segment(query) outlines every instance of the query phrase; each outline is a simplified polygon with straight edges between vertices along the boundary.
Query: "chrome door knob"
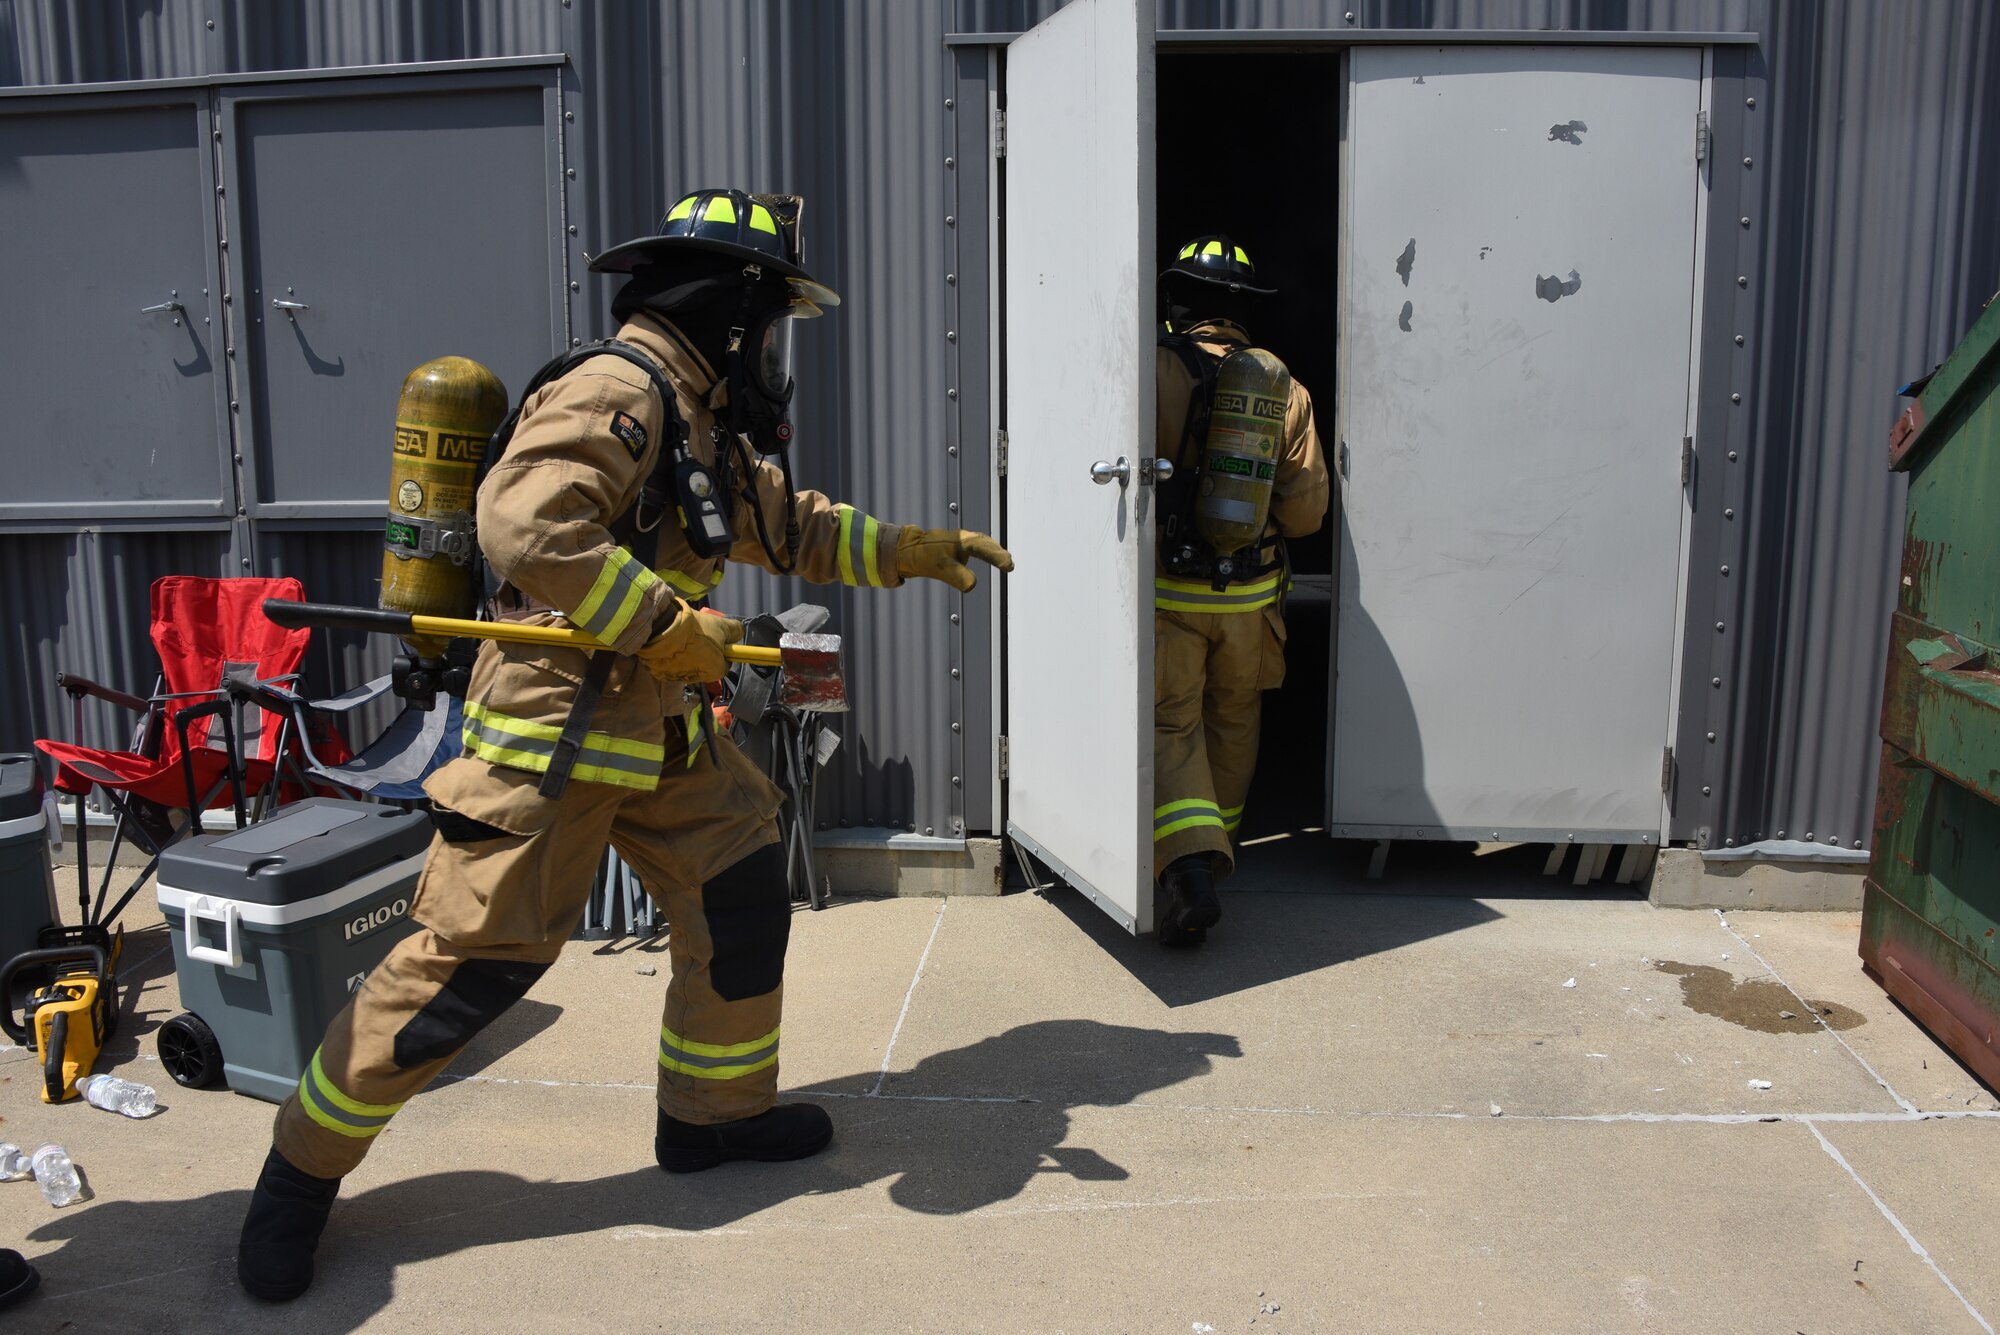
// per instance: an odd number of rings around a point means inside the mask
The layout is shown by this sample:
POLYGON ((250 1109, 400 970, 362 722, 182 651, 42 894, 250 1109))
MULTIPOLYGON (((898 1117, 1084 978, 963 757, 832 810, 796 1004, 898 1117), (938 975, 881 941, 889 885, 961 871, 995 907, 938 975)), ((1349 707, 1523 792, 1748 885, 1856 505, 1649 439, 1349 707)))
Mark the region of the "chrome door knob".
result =
POLYGON ((1105 485, 1115 480, 1122 486, 1128 485, 1131 474, 1131 464, 1125 457, 1121 456, 1115 463, 1100 460, 1092 464, 1090 472, 1093 482, 1099 485, 1105 485))

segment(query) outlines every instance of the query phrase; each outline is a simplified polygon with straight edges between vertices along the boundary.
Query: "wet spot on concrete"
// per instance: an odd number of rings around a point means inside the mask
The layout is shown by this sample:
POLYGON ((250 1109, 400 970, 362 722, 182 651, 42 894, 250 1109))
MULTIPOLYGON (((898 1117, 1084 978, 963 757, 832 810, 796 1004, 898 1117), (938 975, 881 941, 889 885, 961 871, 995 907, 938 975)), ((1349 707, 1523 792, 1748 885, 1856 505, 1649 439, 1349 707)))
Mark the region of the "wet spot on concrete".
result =
POLYGON ((1404 286, 1408 288, 1415 258, 1415 240, 1411 238, 1402 252, 1396 264, 1396 270, 1404 286))
POLYGON ((1737 980, 1730 972, 1710 966, 1663 960, 1654 962, 1655 969, 1679 977, 1684 1003, 1691 1009, 1761 1033, 1814 1033, 1824 1025, 1840 1032, 1865 1024, 1865 1017, 1850 1008, 1821 1000, 1809 999, 1803 1003, 1789 989, 1770 979, 1737 980))
POLYGON ((1398 328, 1404 332, 1411 332, 1411 319, 1413 312, 1413 306, 1411 302, 1406 300, 1403 304, 1398 319, 1398 328))
POLYGON ((1492 246, 1481 246, 1477 257, 1482 261, 1486 256, 1492 250, 1492 246))
POLYGON ((1581 280, 1578 272, 1573 269, 1568 273, 1567 280, 1553 276, 1536 276, 1536 296, 1553 303, 1566 296, 1573 295, 1580 290, 1581 280))
POLYGON ((1566 123, 1558 124, 1551 127, 1548 134, 1548 140, 1552 142, 1561 142, 1581 146, 1582 142, 1580 135, 1588 129, 1586 124, 1578 120, 1571 120, 1566 123))

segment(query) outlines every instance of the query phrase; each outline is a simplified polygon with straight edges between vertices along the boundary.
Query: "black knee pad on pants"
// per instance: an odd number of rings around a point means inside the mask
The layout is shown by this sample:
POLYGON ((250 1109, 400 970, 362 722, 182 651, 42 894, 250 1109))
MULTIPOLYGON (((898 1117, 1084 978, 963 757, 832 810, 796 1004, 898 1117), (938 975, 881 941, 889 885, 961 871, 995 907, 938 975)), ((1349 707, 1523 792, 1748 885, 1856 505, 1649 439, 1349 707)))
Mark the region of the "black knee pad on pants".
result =
POLYGON ((710 982, 717 994, 727 1001, 743 1000, 773 992, 781 982, 792 913, 782 845, 772 843, 752 853, 707 881, 702 890, 703 911, 712 944, 710 982))
POLYGON ((392 1058, 398 1067, 405 1070, 454 1054, 520 998, 547 969, 548 965, 495 959, 470 959, 459 963, 438 993, 395 1035, 392 1058))

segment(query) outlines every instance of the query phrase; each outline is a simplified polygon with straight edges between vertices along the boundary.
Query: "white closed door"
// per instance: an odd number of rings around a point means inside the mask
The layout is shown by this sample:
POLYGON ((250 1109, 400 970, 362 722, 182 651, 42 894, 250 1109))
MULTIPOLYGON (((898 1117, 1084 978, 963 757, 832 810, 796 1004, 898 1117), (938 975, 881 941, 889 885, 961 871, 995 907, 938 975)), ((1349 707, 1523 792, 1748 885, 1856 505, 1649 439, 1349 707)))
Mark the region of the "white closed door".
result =
POLYGON ((1357 48, 1351 58, 1341 378, 1344 482, 1331 833, 1355 836, 1639 841, 1662 828, 1662 760, 1672 705, 1699 191, 1696 151, 1702 56, 1693 48, 1417 47, 1357 48))
POLYGON ((1007 579, 1008 831, 1132 932, 1151 929, 1152 649, 1153 488, 1139 466, 1153 448, 1153 5, 1151 0, 1076 0, 1011 44, 1007 58, 1005 301, 1008 540, 1018 567, 1007 579), (1099 461, 1109 481, 1092 480, 1099 461))

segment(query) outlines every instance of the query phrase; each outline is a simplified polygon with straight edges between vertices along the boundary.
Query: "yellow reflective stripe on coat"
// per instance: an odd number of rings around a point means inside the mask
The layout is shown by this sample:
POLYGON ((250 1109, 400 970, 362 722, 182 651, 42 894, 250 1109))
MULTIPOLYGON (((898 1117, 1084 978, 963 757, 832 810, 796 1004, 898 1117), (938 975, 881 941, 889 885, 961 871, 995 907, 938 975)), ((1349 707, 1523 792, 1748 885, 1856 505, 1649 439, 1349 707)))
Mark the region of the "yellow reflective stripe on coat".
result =
POLYGON ((658 1060, 662 1067, 673 1072, 703 1079, 718 1080, 732 1079, 764 1069, 777 1062, 780 1029, 775 1028, 767 1034, 744 1043, 721 1045, 689 1040, 662 1026, 658 1060))
MULTIPOLYGON (((465 752, 495 764, 535 773, 547 773, 562 731, 560 726, 516 718, 470 700, 465 703, 462 736, 465 752)), ((665 745, 618 738, 597 730, 588 732, 570 774, 573 779, 650 791, 656 788, 664 763, 665 745)))
POLYGON ((686 739, 687 755, 686 766, 692 768, 703 741, 702 714, 705 705, 689 713, 686 717, 686 739))
POLYGON ((325 1074, 321 1061, 320 1052, 316 1050, 298 1086, 300 1106, 315 1123, 334 1133, 351 1138, 370 1138, 378 1134, 403 1104, 377 1105, 353 1099, 338 1089, 325 1074))
POLYGON ((607 644, 616 641, 630 625, 644 603, 648 590, 661 582, 658 576, 623 548, 613 548, 607 557, 593 586, 581 604, 567 616, 569 620, 587 634, 607 644))
POLYGON ((837 543, 839 576, 842 583, 852 587, 884 587, 879 567, 880 523, 875 519, 845 505, 838 507, 839 519, 837 543))
POLYGON ((1156 577, 1155 609, 1182 612, 1233 613, 1256 611, 1276 603, 1281 596, 1283 575, 1274 573, 1266 578, 1243 584, 1232 584, 1218 592, 1210 584, 1156 577))
POLYGON ((1186 829, 1204 826, 1222 828, 1224 824, 1220 810, 1216 803, 1208 799, 1190 798, 1167 803, 1155 809, 1153 835, 1155 842, 1186 829))
POLYGON ((1241 823, 1244 807, 1240 805, 1234 808, 1224 809, 1220 811, 1225 832, 1232 834, 1236 832, 1241 823))
POLYGON ((668 585, 684 598, 694 600, 709 597, 723 581, 725 568, 719 566, 705 583, 700 577, 688 574, 674 567, 659 568, 656 573, 666 581, 668 585))

